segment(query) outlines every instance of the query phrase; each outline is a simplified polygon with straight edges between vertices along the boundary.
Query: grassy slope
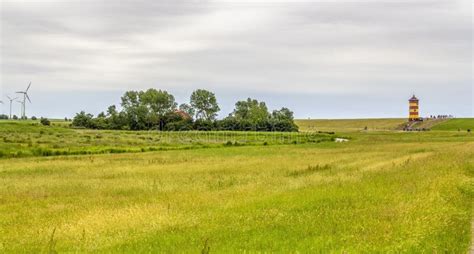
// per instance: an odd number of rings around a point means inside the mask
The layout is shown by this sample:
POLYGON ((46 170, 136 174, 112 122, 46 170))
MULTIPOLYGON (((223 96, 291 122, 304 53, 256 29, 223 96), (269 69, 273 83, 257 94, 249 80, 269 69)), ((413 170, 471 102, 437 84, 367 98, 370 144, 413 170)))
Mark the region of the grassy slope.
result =
MULTIPOLYGON (((351 131, 358 131, 363 130, 367 126, 368 130, 398 130, 407 120, 403 118, 393 118, 391 119, 331 119, 309 120, 296 120, 296 122, 300 128, 301 131, 340 131, 344 132, 351 131)), ((414 127, 419 128, 427 128, 432 130, 455 131, 459 129, 464 131, 468 129, 474 130, 474 118, 457 118, 455 119, 450 119, 428 120, 414 127)))
POLYGON ((344 144, 326 143, 300 145, 231 147, 129 154, 92 155, 60 157, 38 157, 18 159, 1 159, 0 167, 0 252, 77 251, 122 252, 200 252, 207 243, 213 253, 250 251, 301 252, 436 252, 465 253, 469 245, 474 171, 474 136, 464 133, 434 132, 426 133, 349 133, 354 139, 344 144))
POLYGON ((333 135, 318 133, 309 135, 294 133, 267 133, 245 132, 167 132, 147 131, 116 131, 73 129, 60 127, 64 125, 42 126, 30 121, 21 122, 5 121, 0 121, 0 157, 18 157, 64 155, 138 152, 164 150, 212 147, 227 145, 229 141, 233 144, 244 145, 254 145, 290 143, 319 142, 330 141, 333 135))
POLYGON ((461 131, 466 131, 467 129, 471 129, 471 131, 474 131, 474 118, 459 118, 455 119, 451 119, 445 122, 441 123, 437 125, 432 128, 434 130, 443 130, 456 131, 459 129, 463 130, 461 131))
POLYGON ((406 119, 398 118, 394 118, 390 119, 332 119, 310 120, 296 120, 297 125, 299 126, 301 131, 355 131, 362 130, 366 127, 370 130, 395 130, 401 125, 406 122, 406 119))

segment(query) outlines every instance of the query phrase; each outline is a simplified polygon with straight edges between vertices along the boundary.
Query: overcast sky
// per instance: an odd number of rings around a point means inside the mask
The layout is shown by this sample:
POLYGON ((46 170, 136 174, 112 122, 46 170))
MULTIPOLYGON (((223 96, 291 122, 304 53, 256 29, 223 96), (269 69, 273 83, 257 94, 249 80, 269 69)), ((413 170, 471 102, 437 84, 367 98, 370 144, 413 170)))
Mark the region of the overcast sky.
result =
MULTIPOLYGON (((470 0, 404 0, 383 1, 379 0, 311 1, 267 0, 165 1, 156 0, 44 1, 0 0, 1 44, 0 95, 2 100, 27 86, 32 81, 30 92, 32 103, 27 105, 28 116, 71 117, 81 109, 96 114, 112 104, 119 104, 121 95, 126 91, 153 88, 166 90, 175 95, 178 103, 187 102, 193 89, 204 88, 215 92, 222 109, 219 116, 225 116, 231 112, 236 101, 250 97, 266 101, 270 108, 289 107, 301 118, 407 117, 409 97, 414 93, 421 99, 421 115, 438 114, 452 114, 458 116, 473 116, 473 69, 472 60, 473 6, 470 0)), ((1 112, 8 113, 8 104, 0 105, 1 112)), ((13 112, 19 114, 19 104, 15 102, 13 112)))

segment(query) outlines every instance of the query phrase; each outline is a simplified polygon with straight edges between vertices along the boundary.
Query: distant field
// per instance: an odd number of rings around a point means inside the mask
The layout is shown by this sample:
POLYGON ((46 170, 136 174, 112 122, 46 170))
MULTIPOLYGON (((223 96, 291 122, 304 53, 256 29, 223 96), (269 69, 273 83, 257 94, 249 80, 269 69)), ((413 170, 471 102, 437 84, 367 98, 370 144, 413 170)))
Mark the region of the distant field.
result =
MULTIPOLYGON (((6 155, 0 159, 0 253, 201 253, 408 253, 466 253, 470 245, 474 192, 474 135, 458 131, 402 132, 384 131, 362 132, 357 129, 339 128, 351 140, 346 143, 329 142, 337 136, 321 133, 313 140, 293 143, 295 137, 306 138, 311 136, 277 133, 211 133, 201 132, 183 136, 171 132, 165 143, 163 133, 149 132, 78 130, 57 126, 46 127, 25 122, 0 124, 0 150, 6 155), (155 150, 147 148, 167 146, 174 149, 155 150), (65 155, 55 151, 68 151, 65 155)), ((392 120, 380 121, 377 126, 393 126, 392 120)))
POLYGON ((300 127, 300 131, 355 131, 362 130, 366 127, 370 130, 395 130, 401 125, 406 122, 406 119, 398 118, 393 118, 389 119, 331 119, 309 120, 296 120, 296 124, 300 127))
POLYGON ((451 119, 445 122, 439 124, 433 127, 432 130, 439 130, 456 131, 459 129, 463 131, 466 131, 467 129, 471 129, 471 131, 474 131, 474 118, 458 118, 454 119, 451 119))
MULTIPOLYGON (((366 126, 368 130, 396 130, 401 128, 407 121, 405 118, 393 118, 391 119, 332 119, 298 120, 294 121, 300 127, 300 131, 336 131, 343 132, 364 130, 366 126)), ((429 120, 421 124, 420 123, 420 128, 427 128, 433 130, 454 131, 459 129, 465 131, 468 129, 474 130, 474 118, 454 118, 456 119, 436 120, 429 120)))

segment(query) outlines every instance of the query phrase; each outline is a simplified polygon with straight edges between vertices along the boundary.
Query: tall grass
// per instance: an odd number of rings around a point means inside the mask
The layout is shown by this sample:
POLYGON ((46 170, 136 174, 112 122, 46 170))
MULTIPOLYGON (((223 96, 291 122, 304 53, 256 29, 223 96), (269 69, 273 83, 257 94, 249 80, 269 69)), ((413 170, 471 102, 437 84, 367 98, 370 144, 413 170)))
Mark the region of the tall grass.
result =
POLYGON ((268 146, 236 146, 130 154, 87 155, 60 157, 37 157, 1 159, 0 167, 0 253, 35 253, 50 249, 58 252, 145 253, 226 253, 230 252, 329 253, 465 253, 469 245, 473 195, 474 141, 467 136, 432 132, 419 135, 399 133, 352 134, 354 138, 348 143, 338 144, 334 143, 268 146))

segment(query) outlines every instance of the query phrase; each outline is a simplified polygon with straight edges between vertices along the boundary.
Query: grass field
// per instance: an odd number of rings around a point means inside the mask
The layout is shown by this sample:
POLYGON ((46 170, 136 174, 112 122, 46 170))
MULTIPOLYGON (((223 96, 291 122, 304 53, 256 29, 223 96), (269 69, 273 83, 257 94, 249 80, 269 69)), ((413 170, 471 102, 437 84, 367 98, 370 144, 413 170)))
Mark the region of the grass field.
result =
POLYGON ((389 119, 333 119, 311 120, 297 120, 296 123, 300 127, 300 131, 357 131, 364 130, 366 126, 368 130, 395 130, 405 123, 406 123, 406 119, 398 118, 393 118, 389 119))
MULTIPOLYGON (((336 135, 320 134, 321 142, 276 142, 266 146, 263 142, 274 140, 272 134, 263 134, 259 140, 238 136, 239 140, 250 141, 246 146, 225 146, 225 139, 205 147, 193 146, 188 149, 155 151, 135 153, 44 156, 32 153, 23 158, 3 157, 0 161, 0 253, 72 252, 138 253, 161 252, 198 253, 256 252, 297 253, 369 253, 466 253, 470 244, 470 229, 474 191, 474 135, 458 131, 404 132, 377 131, 359 132, 357 127, 340 128, 336 135), (325 142, 340 135, 351 137, 348 143, 325 142)), ((133 149, 156 144, 145 137, 154 137, 158 133, 93 131, 43 126, 0 124, 1 135, 16 142, 6 143, 0 138, 1 149, 16 144, 10 152, 29 151, 28 140, 19 136, 30 136, 33 144, 30 148, 43 145, 48 147, 65 143, 67 147, 86 150, 104 147, 126 147, 133 149), (100 141, 82 142, 83 136, 101 135, 100 141), (42 130, 44 137, 37 137, 42 130)), ((396 125, 396 120, 384 121, 383 126, 396 125)), ((197 133, 190 140, 205 134, 197 133)))
POLYGON ((433 127, 432 129, 435 130, 443 130, 456 131, 458 130, 465 131, 469 129, 474 132, 474 118, 458 118, 456 119, 451 119, 448 121, 442 123, 433 127))
MULTIPOLYGON (((388 131, 401 130, 408 120, 401 118, 390 118, 388 119, 333 119, 311 120, 298 120, 296 121, 300 128, 300 131, 332 131, 349 132, 365 130, 365 126, 370 131, 378 130, 379 131, 388 131)), ((426 128, 434 130, 453 131, 459 131, 457 130, 465 131, 468 129, 474 130, 474 118, 454 118, 456 119, 434 120, 429 119, 419 124, 419 128, 426 128)))

